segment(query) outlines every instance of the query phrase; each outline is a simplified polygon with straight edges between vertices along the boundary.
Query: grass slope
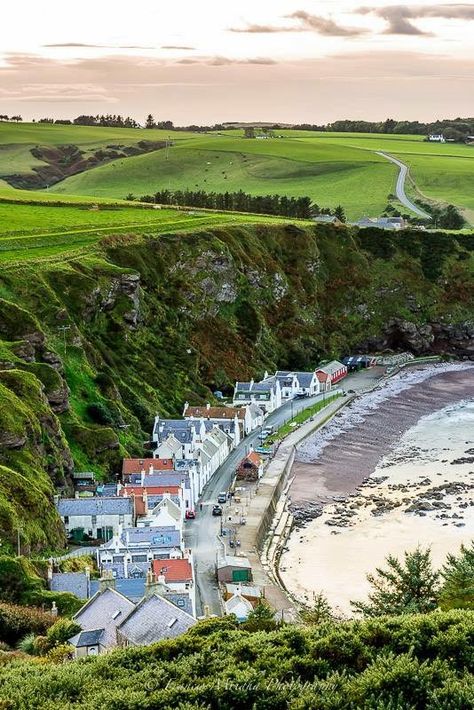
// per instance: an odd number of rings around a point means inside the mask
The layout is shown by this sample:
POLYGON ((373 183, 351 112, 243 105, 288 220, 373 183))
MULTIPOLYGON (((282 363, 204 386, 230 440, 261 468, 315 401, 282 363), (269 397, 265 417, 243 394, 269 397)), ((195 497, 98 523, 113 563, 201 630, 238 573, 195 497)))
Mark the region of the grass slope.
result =
POLYGON ((168 156, 162 151, 116 161, 69 178, 53 187, 53 192, 122 198, 129 192, 139 195, 153 192, 160 188, 179 189, 202 189, 219 192, 242 189, 253 194, 277 193, 292 196, 307 194, 320 205, 333 207, 343 203, 350 218, 360 216, 364 213, 375 214, 382 212, 387 202, 387 196, 392 191, 396 173, 395 168, 375 154, 345 146, 309 144, 290 139, 267 141, 254 141, 222 136, 215 136, 183 142, 171 148, 168 156))
MULTIPOLYGON (((225 225, 281 223, 283 219, 231 213, 219 213, 200 211, 183 211, 172 209, 157 210, 128 203, 101 205, 99 209, 81 198, 81 204, 70 203, 68 196, 62 204, 28 204, 24 201, 14 202, 0 201, 0 264, 16 264, 39 259, 68 258, 90 250, 106 236, 132 233, 138 235, 210 229, 225 225)), ((32 201, 41 200, 43 193, 31 193, 22 191, 22 195, 28 195, 32 201)), ((16 195, 17 190, 2 193, 16 195)), ((48 194, 48 199, 52 200, 52 195, 48 194)))

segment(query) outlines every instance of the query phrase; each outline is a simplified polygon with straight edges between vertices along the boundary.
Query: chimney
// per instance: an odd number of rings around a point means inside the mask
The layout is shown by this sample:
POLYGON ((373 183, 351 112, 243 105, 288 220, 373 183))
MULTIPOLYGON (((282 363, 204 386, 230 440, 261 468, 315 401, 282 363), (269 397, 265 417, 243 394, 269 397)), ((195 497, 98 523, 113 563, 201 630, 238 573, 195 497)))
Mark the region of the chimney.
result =
POLYGON ((152 570, 148 570, 146 575, 145 592, 145 598, 149 598, 153 595, 163 596, 167 589, 165 583, 165 577, 161 573, 156 579, 152 570))
POLYGON ((207 402, 206 407, 207 410, 209 410, 211 405, 209 404, 211 403, 207 402))
POLYGON ((99 581, 99 592, 103 592, 107 589, 115 589, 116 581, 113 575, 111 570, 104 570, 103 574, 99 581))
POLYGON ((51 612, 50 612, 53 617, 57 617, 58 615, 58 609, 54 600, 52 603, 52 605, 51 612))
POLYGON ((148 475, 152 475, 154 471, 153 466, 154 465, 150 464, 148 473, 150 474, 148 475))
POLYGON ((141 474, 141 480, 140 485, 143 486, 144 484, 145 474, 145 470, 142 470, 140 476, 141 474))
POLYGON ((250 383, 250 387, 253 387, 254 383, 254 379, 252 378, 251 377, 250 383))
POLYGON ((204 605, 204 618, 209 619, 211 615, 210 613, 210 609, 209 605, 204 605))
POLYGON ((263 379, 265 380, 268 379, 269 375, 268 371, 266 370, 265 370, 263 379))
MULTIPOLYGON (((123 484, 119 482, 117 485, 117 495, 120 495, 122 488, 124 488, 123 484)), ((127 492, 125 491, 124 495, 127 495, 127 492)))
POLYGON ((48 585, 50 586, 51 581, 52 583, 53 575, 53 561, 51 557, 48 564, 47 575, 48 585))
POLYGON ((146 516, 148 513, 149 508, 148 507, 148 495, 147 490, 148 489, 144 488, 143 492, 143 496, 144 512, 146 516))
POLYGON ((184 405, 183 413, 183 417, 185 417, 187 409, 189 408, 189 403, 187 400, 184 405))

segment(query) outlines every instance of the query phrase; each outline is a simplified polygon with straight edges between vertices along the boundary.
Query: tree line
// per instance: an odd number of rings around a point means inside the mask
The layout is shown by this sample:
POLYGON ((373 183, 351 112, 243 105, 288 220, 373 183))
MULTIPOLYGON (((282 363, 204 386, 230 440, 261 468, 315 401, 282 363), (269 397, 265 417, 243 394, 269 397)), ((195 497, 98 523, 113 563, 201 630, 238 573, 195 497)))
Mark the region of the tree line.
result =
MULTIPOLYGON (((233 192, 218 193, 199 190, 179 190, 173 191, 166 189, 158 191, 152 195, 144 195, 138 198, 140 202, 177 206, 196 207, 226 211, 231 211, 255 213, 306 219, 310 218, 316 214, 335 214, 341 221, 345 221, 345 216, 343 208, 339 206, 333 210, 329 208, 321 208, 312 202, 309 196, 291 197, 276 194, 272 195, 252 195, 241 190, 233 192)), ((137 198, 132 193, 125 198, 131 202, 137 198)))
POLYGON ((1 115, 0 116, 0 122, 14 122, 18 123, 23 121, 23 119, 21 115, 15 115, 9 116, 5 114, 1 115))

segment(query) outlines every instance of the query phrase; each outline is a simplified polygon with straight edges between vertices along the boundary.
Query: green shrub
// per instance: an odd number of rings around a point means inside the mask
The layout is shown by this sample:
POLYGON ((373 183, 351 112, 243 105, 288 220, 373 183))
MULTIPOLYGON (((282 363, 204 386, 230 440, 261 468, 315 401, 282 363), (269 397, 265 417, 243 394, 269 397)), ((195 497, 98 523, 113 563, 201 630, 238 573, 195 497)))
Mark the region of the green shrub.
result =
POLYGON ((4 603, 0 603, 0 640, 12 646, 15 645, 28 634, 44 634, 50 626, 52 626, 55 620, 53 616, 36 608, 4 603))

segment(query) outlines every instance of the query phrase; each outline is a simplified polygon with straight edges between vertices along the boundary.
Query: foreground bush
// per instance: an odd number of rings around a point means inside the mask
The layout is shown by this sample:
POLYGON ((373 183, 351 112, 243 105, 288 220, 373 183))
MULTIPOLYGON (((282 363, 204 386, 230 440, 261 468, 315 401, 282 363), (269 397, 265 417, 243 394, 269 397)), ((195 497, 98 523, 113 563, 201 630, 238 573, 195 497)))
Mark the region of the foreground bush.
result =
POLYGON ((275 710, 327 710, 368 708, 372 710, 451 709, 472 708, 474 695, 474 613, 469 611, 437 612, 424 615, 378 618, 365 621, 329 622, 310 628, 287 626, 268 632, 242 630, 232 618, 203 621, 180 638, 163 642, 147 648, 130 648, 99 657, 65 663, 63 651, 50 659, 17 659, 0 667, 0 707, 10 710, 75 710, 143 710, 187 710, 191 708, 275 710))

